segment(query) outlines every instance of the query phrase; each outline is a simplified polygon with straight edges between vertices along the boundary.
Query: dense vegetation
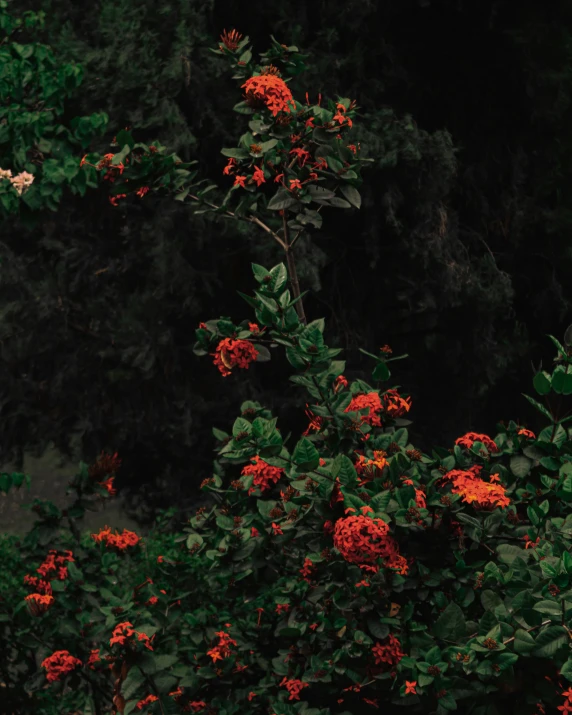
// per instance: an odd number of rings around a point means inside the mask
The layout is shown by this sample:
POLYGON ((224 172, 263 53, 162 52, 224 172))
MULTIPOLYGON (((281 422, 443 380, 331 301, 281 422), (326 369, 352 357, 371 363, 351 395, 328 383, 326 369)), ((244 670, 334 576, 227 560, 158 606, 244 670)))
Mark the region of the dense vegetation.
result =
MULTIPOLYGON (((572 9, 563 1, 540 7, 534 2, 487 1, 321 2, 247 3, 107 0, 85 7, 66 0, 9 3, 13 16, 28 10, 45 12, 44 26, 20 30, 14 39, 22 45, 39 42, 49 44, 59 65, 80 63, 84 71, 69 82, 60 122, 69 129, 76 118, 108 115, 88 148, 104 151, 120 129, 129 125, 138 141, 158 140, 186 161, 197 157, 204 173, 218 183, 225 160, 218 152, 233 133, 234 83, 207 50, 226 26, 247 30, 256 47, 265 46, 269 35, 304 46, 310 70, 294 82, 302 95, 308 88, 355 97, 368 125, 357 138, 368 143, 375 158, 358 216, 326 219, 300 259, 300 276, 312 290, 307 302, 309 315, 326 314, 335 343, 346 348, 358 378, 365 366, 356 346, 389 344, 413 357, 401 375, 419 410, 413 433, 421 446, 452 439, 460 422, 468 429, 491 429, 502 416, 534 419, 516 399, 529 372, 524 355, 540 359, 539 340, 548 332, 561 334, 570 302, 569 273, 570 94, 572 9)), ((114 207, 99 192, 75 193, 63 182, 57 210, 37 209, 34 225, 26 217, 6 216, 1 224, 0 417, 2 461, 17 460, 28 447, 40 450, 51 440, 64 449, 74 437, 84 458, 93 458, 104 448, 119 449, 125 461, 120 480, 142 484, 162 476, 169 482, 165 504, 182 489, 186 494, 210 471, 210 425, 248 395, 270 405, 291 428, 304 424, 303 406, 294 392, 278 399, 275 384, 286 374, 278 363, 271 375, 249 374, 246 383, 230 378, 221 385, 205 364, 197 364, 190 351, 192 333, 205 309, 229 313, 237 288, 246 289, 249 262, 275 263, 275 246, 249 227, 192 214, 188 206, 155 196, 114 207)), ((12 168, 12 149, 3 138, 1 168, 12 168)))

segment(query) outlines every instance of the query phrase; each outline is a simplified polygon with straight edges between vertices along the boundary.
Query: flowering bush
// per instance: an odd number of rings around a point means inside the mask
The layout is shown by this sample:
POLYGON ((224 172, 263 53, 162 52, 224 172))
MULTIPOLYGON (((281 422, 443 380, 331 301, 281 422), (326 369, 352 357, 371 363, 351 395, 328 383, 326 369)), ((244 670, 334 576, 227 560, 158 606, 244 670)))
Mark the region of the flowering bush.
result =
MULTIPOLYGON (((243 297, 255 316, 237 324, 227 318, 207 320, 196 329, 195 354, 213 358, 214 368, 229 380, 283 349, 293 370, 292 383, 306 392, 310 425, 300 440, 281 433, 276 417, 256 402, 244 402, 228 433, 215 427, 217 446, 212 476, 200 485, 209 498, 175 537, 181 553, 152 562, 142 556, 152 541, 131 532, 113 533, 109 527, 85 539, 78 528, 85 510, 112 496, 117 457, 104 455, 90 469, 84 464, 70 486, 77 499, 64 513, 46 502, 33 505, 40 519, 24 544, 30 598, 3 604, 0 619, 6 651, 0 661, 7 696, 18 700, 18 712, 160 713, 349 715, 366 711, 436 713, 458 710, 475 715, 571 712, 572 562, 572 438, 564 425, 571 419, 526 396, 550 422, 538 436, 513 422, 500 425, 495 436, 468 431, 449 449, 435 448, 427 455, 410 444, 407 428, 412 401, 395 387, 384 389, 394 357, 388 345, 373 355, 372 383, 347 380, 339 349, 326 346, 324 319, 307 322, 291 249, 308 224, 320 224, 320 206, 359 206, 357 163, 329 133, 351 128, 352 102, 340 101, 331 109, 299 107, 267 62, 285 51, 293 70, 300 68, 297 50, 275 44, 264 67, 253 70, 240 111, 252 113, 251 132, 238 150, 230 150, 227 175, 240 170, 230 191, 246 191, 234 212, 268 232, 286 253, 286 261, 268 269, 254 263, 255 294, 243 297), (270 199, 260 190, 273 171, 282 187, 270 199), (312 128, 304 140, 290 135, 295 121, 312 128), (279 211, 281 220, 259 218, 262 210, 279 211), (148 569, 144 579, 134 580, 143 561, 148 569)), ((551 336, 557 355, 553 372, 537 371, 533 384, 540 397, 572 395, 572 330, 561 343, 551 336)), ((159 169, 146 148, 127 143, 104 167, 119 167, 130 152, 141 157, 109 178, 152 176, 159 169)), ((240 35, 226 32, 217 51, 233 59, 239 80, 252 59, 240 35)), ((171 182, 187 181, 172 162, 171 182)))

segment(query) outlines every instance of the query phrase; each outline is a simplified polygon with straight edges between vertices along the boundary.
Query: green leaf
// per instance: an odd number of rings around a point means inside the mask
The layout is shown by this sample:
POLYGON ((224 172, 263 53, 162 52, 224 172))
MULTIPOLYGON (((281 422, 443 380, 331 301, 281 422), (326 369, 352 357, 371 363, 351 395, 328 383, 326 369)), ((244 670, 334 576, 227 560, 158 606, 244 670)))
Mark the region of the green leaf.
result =
POLYGON ((351 204, 347 201, 346 200, 335 196, 329 200, 329 205, 334 207, 343 208, 351 208, 351 204))
POLYGON ((271 210, 282 210, 297 204, 298 200, 294 197, 292 193, 284 189, 279 189, 275 195, 270 200, 267 205, 267 208, 271 210))
POLYGON ((138 693, 145 681, 145 677, 141 670, 136 666, 132 666, 121 686, 121 692, 126 701, 128 700, 133 696, 138 693))
POLYGON ((462 609, 455 602, 450 602, 433 626, 433 634, 438 638, 445 641, 454 642, 466 635, 466 628, 464 615, 462 609))
POLYGON ((521 558, 528 561, 529 552, 517 546, 509 544, 501 544, 497 547, 497 551, 500 561, 510 566, 516 558, 521 558))
POLYGON ((552 616, 560 617, 562 614, 562 612, 560 604, 554 601, 546 600, 541 600, 533 606, 533 610, 537 611, 542 614, 552 616))
POLYGON ((548 410, 541 404, 526 394, 522 393, 525 398, 541 413, 552 421, 552 416, 548 410))
POLYGON ((292 457, 297 466, 300 471, 304 471, 314 469, 319 465, 319 453, 311 441, 304 437, 297 444, 292 457))
POLYGON ((536 647, 534 653, 536 657, 550 658, 563 646, 567 644, 569 639, 567 631, 561 626, 551 626, 539 634, 536 639, 536 647))
POLYGON ((535 649, 536 645, 533 637, 526 631, 522 629, 517 629, 514 636, 514 649, 516 653, 522 654, 526 654, 531 653, 535 649))
POLYGON ((361 198, 360 194, 354 186, 347 184, 343 184, 339 186, 341 192, 353 207, 360 209, 361 205, 361 198))
POLYGON ((572 660, 570 657, 560 669, 560 675, 566 678, 570 682, 572 682, 572 660))
POLYGON ((513 455, 510 460, 510 468, 512 472, 515 476, 519 478, 523 478, 528 475, 531 469, 532 465, 532 460, 523 455, 513 455))
POLYGON ((197 543, 200 547, 203 543, 203 539, 201 535, 195 533, 191 533, 187 538, 186 545, 188 549, 193 548, 197 543))
POLYGON ((538 394, 542 395, 546 395, 550 392, 551 386, 550 376, 547 372, 543 371, 536 374, 533 379, 533 385, 538 394))

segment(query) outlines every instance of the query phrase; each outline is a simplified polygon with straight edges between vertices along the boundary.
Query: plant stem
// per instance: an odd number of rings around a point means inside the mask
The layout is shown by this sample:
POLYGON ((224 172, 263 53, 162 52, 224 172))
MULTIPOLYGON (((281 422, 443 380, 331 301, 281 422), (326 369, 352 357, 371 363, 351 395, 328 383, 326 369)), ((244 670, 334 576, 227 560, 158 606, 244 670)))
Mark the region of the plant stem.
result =
MULTIPOLYGON (((289 233, 286 215, 284 212, 283 218, 284 246, 292 291, 294 299, 298 299, 300 296, 300 289, 294 257, 292 250, 292 246, 289 242, 289 233)), ((295 305, 298 316, 302 324, 306 326, 307 322, 304 310, 303 304, 300 298, 295 305)))

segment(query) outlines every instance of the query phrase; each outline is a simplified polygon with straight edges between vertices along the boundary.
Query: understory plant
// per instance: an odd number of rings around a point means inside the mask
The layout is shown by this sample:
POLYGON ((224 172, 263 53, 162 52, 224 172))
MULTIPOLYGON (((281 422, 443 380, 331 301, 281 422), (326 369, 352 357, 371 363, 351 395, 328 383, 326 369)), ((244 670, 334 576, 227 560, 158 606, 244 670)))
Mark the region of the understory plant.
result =
POLYGON ((294 99, 281 73, 295 75, 302 65, 297 49, 275 43, 257 66, 245 41, 234 31, 223 35, 218 51, 229 58, 246 94, 236 110, 253 116, 238 148, 225 151, 229 160, 223 172, 235 181, 221 204, 208 203, 194 173, 160 148, 134 144, 128 132, 116 138, 121 151, 113 155, 85 157, 111 186, 113 201, 172 186, 181 201, 189 197, 208 210, 252 223, 281 247, 285 259, 271 268, 253 264, 254 293, 242 297, 252 313, 238 324, 227 317, 205 320, 196 330, 195 355, 210 358, 224 380, 240 379, 241 370, 270 370, 268 362, 282 350, 292 369, 291 384, 305 393, 308 427, 300 437, 282 433, 277 417, 256 401, 244 401, 234 422, 213 429, 216 451, 212 475, 200 485, 210 500, 173 535, 170 552, 158 553, 154 537, 108 527, 86 537, 80 524, 85 511, 113 497, 118 455, 103 454, 91 467, 83 463, 69 488, 76 498, 65 511, 39 500, 32 505, 39 518, 21 547, 27 597, 0 603, 2 692, 20 713, 204 713, 208 715, 355 715, 365 712, 500 715, 572 712, 572 555, 572 441, 561 405, 572 392, 572 330, 560 342, 551 336, 557 355, 551 371, 537 370, 533 382, 538 398, 526 397, 548 422, 538 435, 512 421, 499 424, 495 437, 467 430, 450 449, 435 447, 429 455, 415 448, 407 435, 412 399, 390 380, 389 363, 398 359, 387 344, 371 354, 371 380, 347 380, 340 349, 327 347, 324 319, 307 320, 295 267, 295 248, 309 226, 320 227, 322 207, 359 208, 360 149, 343 137, 352 127, 356 104, 349 100, 302 106, 294 99))

